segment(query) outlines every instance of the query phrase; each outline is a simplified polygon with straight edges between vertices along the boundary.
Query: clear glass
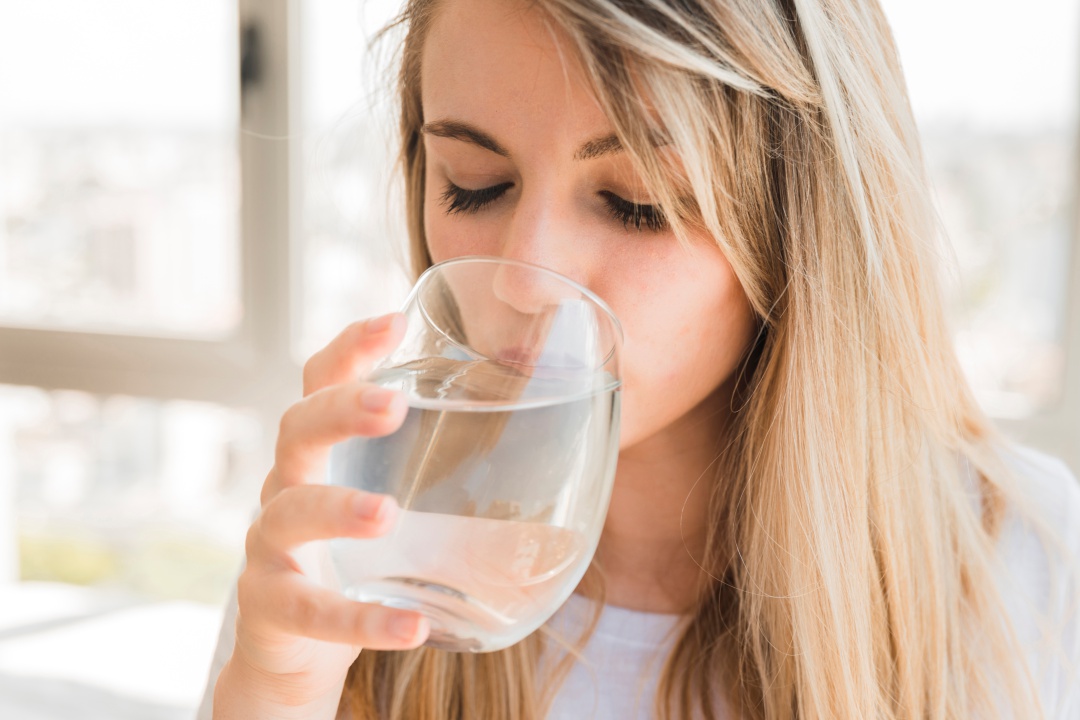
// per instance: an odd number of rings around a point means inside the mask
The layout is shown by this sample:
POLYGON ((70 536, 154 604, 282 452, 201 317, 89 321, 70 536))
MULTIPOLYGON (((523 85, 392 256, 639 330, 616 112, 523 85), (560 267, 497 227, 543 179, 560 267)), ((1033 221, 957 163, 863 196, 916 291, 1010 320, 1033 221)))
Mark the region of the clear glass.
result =
POLYGON ((175 337, 220 338, 234 330, 241 317, 240 293, 237 6, 217 0, 174 0, 167 2, 36 0, 32 2, 0 2, 0 323, 7 325, 175 337))
POLYGON ((410 408, 403 427, 385 438, 353 438, 331 449, 329 482, 394 496, 403 510, 390 534, 376 539, 336 539, 328 545, 340 590, 355 600, 419 610, 431 620, 430 646, 459 651, 488 652, 514 644, 539 627, 566 600, 582 577, 596 549, 610 497, 618 449, 621 328, 605 304, 585 288, 547 269, 497 258, 464 257, 434 266, 422 276, 403 307, 409 326, 401 346, 367 375, 370 381, 406 392, 410 408))

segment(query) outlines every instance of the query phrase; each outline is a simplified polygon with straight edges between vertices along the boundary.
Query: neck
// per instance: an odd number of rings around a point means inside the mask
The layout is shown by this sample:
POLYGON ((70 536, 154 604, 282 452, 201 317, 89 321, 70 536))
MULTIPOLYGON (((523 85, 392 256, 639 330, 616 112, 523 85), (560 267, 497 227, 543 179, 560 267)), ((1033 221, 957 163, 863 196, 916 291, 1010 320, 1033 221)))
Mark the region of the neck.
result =
POLYGON ((708 575, 701 570, 709 521, 708 506, 715 478, 718 450, 731 416, 715 412, 717 407, 731 407, 719 399, 728 388, 722 386, 705 401, 656 434, 620 452, 611 503, 596 557, 605 577, 606 601, 613 605, 641 611, 663 613, 686 613, 692 608, 708 575))

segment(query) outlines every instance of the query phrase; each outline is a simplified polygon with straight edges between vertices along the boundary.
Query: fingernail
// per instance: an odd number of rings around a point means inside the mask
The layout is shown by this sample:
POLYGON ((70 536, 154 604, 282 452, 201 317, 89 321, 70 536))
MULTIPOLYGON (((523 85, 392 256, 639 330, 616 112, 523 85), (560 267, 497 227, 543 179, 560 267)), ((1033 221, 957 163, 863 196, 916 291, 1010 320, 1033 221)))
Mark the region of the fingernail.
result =
POLYGON ((388 625, 389 632, 395 637, 404 641, 410 641, 415 638, 420 626, 420 619, 413 615, 395 614, 390 619, 388 625))
POLYGON ((383 388, 373 387, 364 390, 361 400, 362 407, 367 410, 375 412, 385 412, 397 396, 397 392, 383 388))
POLYGON ((392 313, 370 320, 367 326, 369 333, 374 334, 382 333, 391 329, 400 317, 400 313, 392 313))
POLYGON ((371 521, 376 521, 384 517, 386 513, 387 503, 385 498, 378 495, 366 494, 358 497, 353 501, 355 514, 360 518, 371 521))

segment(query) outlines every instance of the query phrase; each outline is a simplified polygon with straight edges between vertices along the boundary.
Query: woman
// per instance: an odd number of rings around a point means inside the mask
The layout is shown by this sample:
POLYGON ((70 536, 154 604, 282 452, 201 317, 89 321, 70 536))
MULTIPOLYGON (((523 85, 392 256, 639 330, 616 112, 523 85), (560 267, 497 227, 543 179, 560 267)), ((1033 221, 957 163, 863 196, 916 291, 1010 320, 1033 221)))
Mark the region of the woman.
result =
POLYGON ((461 254, 503 255, 554 268, 596 291, 623 321, 626 332, 621 450, 613 498, 594 565, 578 592, 544 629, 507 650, 477 656, 419 648, 429 628, 420 615, 354 603, 306 581, 288 552, 305 541, 336 536, 375 537, 391 527, 396 507, 387 499, 314 483, 331 444, 351 435, 390 434, 404 419, 404 398, 353 379, 401 338, 401 318, 392 316, 350 326, 304 367, 304 398, 286 413, 238 588, 239 615, 214 697, 214 717, 493 718, 916 718, 1079 717, 1080 705, 1070 684, 1078 652, 1074 616, 1080 490, 1060 463, 1005 443, 975 404, 951 351, 936 275, 939 237, 899 65, 885 19, 873 0, 411 0, 402 19, 408 28, 400 78, 403 154, 414 271, 461 254))

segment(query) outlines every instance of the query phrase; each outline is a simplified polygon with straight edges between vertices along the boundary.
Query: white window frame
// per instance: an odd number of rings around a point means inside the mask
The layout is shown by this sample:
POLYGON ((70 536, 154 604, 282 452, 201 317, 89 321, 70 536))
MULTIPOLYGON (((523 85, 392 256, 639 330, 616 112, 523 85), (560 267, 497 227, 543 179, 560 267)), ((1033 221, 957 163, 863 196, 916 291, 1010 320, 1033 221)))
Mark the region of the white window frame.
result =
POLYGON ((247 26, 257 27, 260 79, 243 89, 238 140, 240 164, 240 222, 242 318, 233 334, 219 341, 77 331, 62 329, 0 326, 0 383, 80 390, 97 394, 124 394, 157 398, 204 401, 255 410, 269 429, 276 429, 276 418, 299 397, 301 370, 291 356, 291 339, 299 316, 297 304, 298 258, 293 241, 297 219, 297 143, 292 140, 299 112, 295 43, 299 35, 299 13, 294 0, 238 0, 239 34, 247 26))
MULTIPOLYGON (((1064 354, 1062 388, 1058 401, 1051 407, 1030 417, 1019 419, 998 419, 998 424, 1008 435, 1059 457, 1066 462, 1075 473, 1080 477, 1080 118, 1074 132, 1072 173, 1068 214, 1070 224, 1064 317, 1062 342, 1064 354)), ((1075 89, 1080 97, 1080 85, 1075 89)))

